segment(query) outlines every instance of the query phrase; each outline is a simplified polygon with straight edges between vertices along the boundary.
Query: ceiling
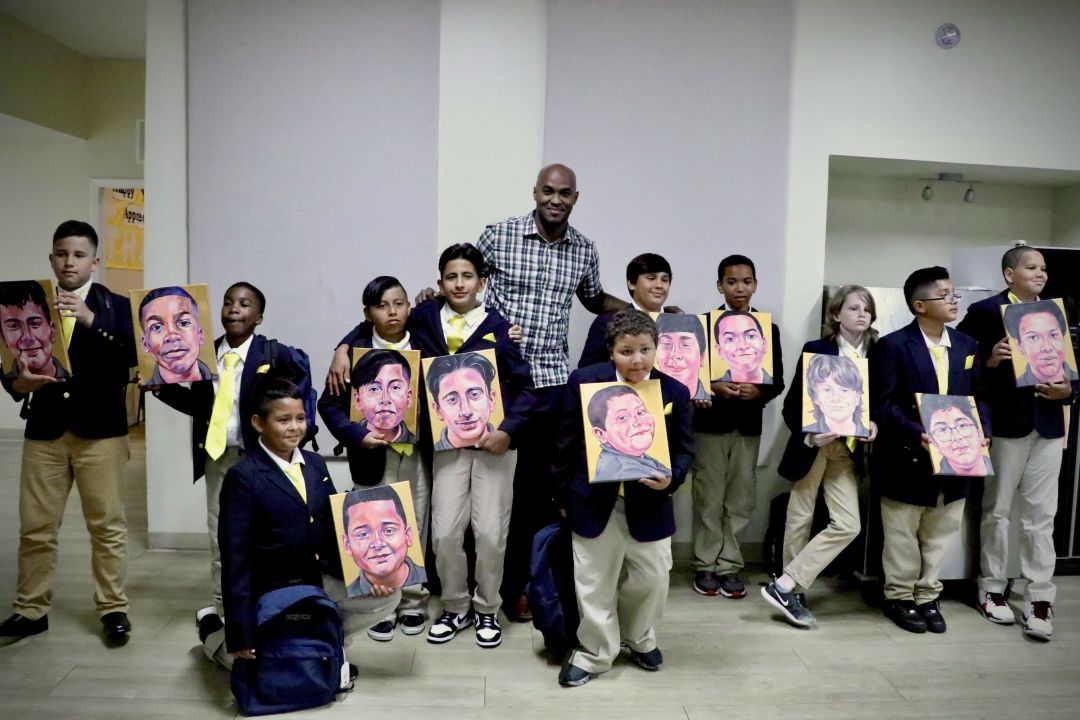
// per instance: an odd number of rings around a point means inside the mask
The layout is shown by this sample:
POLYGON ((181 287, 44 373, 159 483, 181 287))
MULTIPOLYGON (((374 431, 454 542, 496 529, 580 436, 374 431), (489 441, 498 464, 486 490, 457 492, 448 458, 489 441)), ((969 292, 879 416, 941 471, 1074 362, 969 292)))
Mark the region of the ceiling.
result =
POLYGON ((1074 171, 1038 168, 980 165, 834 155, 830 157, 830 174, 882 177, 904 179, 934 178, 940 173, 962 173, 967 180, 993 184, 1014 185, 1033 185, 1045 187, 1068 187, 1080 185, 1080 172, 1074 171))
POLYGON ((93 58, 146 58, 146 0, 0 0, 0 13, 5 13, 82 54, 93 58))

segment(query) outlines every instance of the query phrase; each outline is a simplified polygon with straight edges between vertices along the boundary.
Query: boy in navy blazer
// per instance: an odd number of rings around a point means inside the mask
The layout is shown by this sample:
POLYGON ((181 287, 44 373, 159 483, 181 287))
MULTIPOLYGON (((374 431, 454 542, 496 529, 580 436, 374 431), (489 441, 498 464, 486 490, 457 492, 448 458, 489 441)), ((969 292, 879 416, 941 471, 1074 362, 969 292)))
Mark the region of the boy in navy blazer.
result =
POLYGON ((1052 620, 1056 589, 1052 581, 1055 567, 1054 521, 1058 506, 1058 485, 1066 425, 1064 409, 1075 399, 1080 383, 1074 380, 1018 388, 1012 365, 1012 356, 1000 310, 1005 305, 1037 301, 1047 282, 1046 262, 1041 252, 1023 245, 1008 250, 1002 257, 1001 266, 1007 289, 972 305, 957 328, 975 338, 985 365, 983 375, 988 388, 994 421, 994 433, 991 455, 997 475, 985 479, 982 509, 979 591, 978 608, 989 621, 1009 626, 1016 621, 1006 599, 1009 524, 1014 502, 1018 504, 1021 518, 1020 571, 1026 583, 1023 601, 1024 632, 1035 639, 1049 640, 1052 635, 1052 620))
POLYGON ((212 604, 196 612, 196 625, 204 652, 208 658, 226 667, 231 666, 231 658, 226 651, 222 617, 221 559, 218 544, 219 499, 221 485, 226 473, 243 455, 257 447, 258 435, 248 419, 253 415, 261 384, 272 375, 299 383, 305 373, 295 362, 288 346, 277 345, 276 356, 271 358, 272 343, 254 330, 262 322, 266 306, 265 294, 248 282, 236 282, 226 290, 220 312, 224 334, 215 340, 218 379, 214 381, 144 387, 172 408, 192 417, 192 459, 193 481, 205 476, 208 533, 210 542, 212 604))
POLYGON ((965 476, 934 476, 929 453, 929 438, 922 425, 914 393, 975 396, 985 435, 991 435, 991 415, 980 377, 979 349, 975 339, 944 325, 956 318, 958 297, 945 267, 932 267, 914 271, 903 285, 908 306, 916 318, 911 324, 880 339, 871 368, 872 416, 880 429, 873 455, 872 477, 880 492, 884 545, 882 560, 885 577, 885 615, 908 632, 945 632, 946 626, 937 601, 942 588, 939 576, 944 554, 958 534, 970 482, 965 476))
POLYGON ((654 368, 657 333, 655 323, 643 312, 627 309, 614 315, 607 330, 610 361, 574 371, 569 378, 563 403, 558 446, 552 474, 556 484, 556 504, 569 521, 572 532, 575 585, 581 622, 577 632, 579 644, 560 671, 559 681, 562 686, 579 686, 610 669, 622 643, 629 647, 631 661, 646 670, 657 671, 664 662, 653 630, 665 608, 671 563, 671 536, 676 532, 672 496, 685 479, 695 451, 692 427, 693 405, 685 385, 654 368), (581 384, 612 381, 641 382, 649 378, 660 380, 671 461, 671 477, 658 472, 634 482, 589 484, 581 403, 581 384))
POLYGON ((329 497, 337 493, 321 456, 298 448, 308 429, 300 390, 288 380, 273 379, 264 384, 249 422, 259 435, 255 446, 227 471, 220 495, 219 539, 221 551, 226 648, 238 659, 252 660, 255 656, 255 608, 260 597, 271 590, 301 584, 320 586, 340 606, 348 635, 378 621, 400 601, 400 591, 381 598, 347 598, 329 497))
POLYGON ((136 359, 129 300, 92 281, 92 272, 99 266, 97 234, 89 224, 72 220, 62 223, 53 234, 50 262, 58 283, 56 306, 71 364, 72 376, 64 379, 31 373, 26 366, 17 375, 3 378, 4 389, 24 407, 21 416, 27 420, 20 478, 20 531, 17 590, 13 614, 0 625, 0 643, 47 631, 60 523, 72 483, 77 486, 91 542, 91 558, 95 587, 94 599, 107 645, 126 644, 131 630, 125 584, 127 561, 127 530, 122 493, 128 458, 126 388, 136 359))
MULTIPOLYGON (((510 337, 510 323, 496 311, 484 308, 476 298, 486 284, 486 265, 477 247, 467 243, 449 246, 439 258, 441 298, 417 305, 409 320, 414 346, 426 357, 439 357, 494 348, 505 419, 475 448, 443 449, 432 454, 432 541, 438 573, 442 583, 443 614, 429 628, 428 642, 447 643, 464 626, 474 622, 477 645, 488 649, 500 645, 502 635, 497 613, 502 603, 501 590, 517 459, 517 445, 536 401, 531 372, 516 343, 510 337), (467 560, 464 548, 465 531, 471 525, 476 547, 475 592, 469 597, 467 560)), ((430 413, 443 398, 432 396, 430 413)))

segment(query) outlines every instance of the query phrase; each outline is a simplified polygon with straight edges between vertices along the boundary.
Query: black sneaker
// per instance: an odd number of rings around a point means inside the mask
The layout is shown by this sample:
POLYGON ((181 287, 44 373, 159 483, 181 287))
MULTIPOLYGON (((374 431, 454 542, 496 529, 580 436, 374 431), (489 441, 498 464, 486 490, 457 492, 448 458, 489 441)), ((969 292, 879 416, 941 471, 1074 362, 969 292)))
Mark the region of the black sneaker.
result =
POLYGON ((502 636, 500 624, 495 613, 484 613, 476 612, 474 617, 476 641, 477 645, 483 648, 493 648, 500 645, 502 636))
POLYGON ((196 617, 196 624, 198 636, 201 643, 205 643, 207 638, 212 634, 219 631, 224 627, 223 622, 213 607, 207 607, 197 612, 196 617))
POLYGON ((631 649, 630 654, 631 661, 646 671, 655 672, 659 670, 663 663, 663 657, 659 648, 655 648, 645 653, 638 652, 631 649))
POLYGON ((367 629, 367 633, 370 638, 376 641, 383 642, 388 642, 393 639, 395 626, 395 621, 391 620, 384 620, 367 629))
POLYGON ((891 620, 900 628, 913 633, 924 633, 928 630, 926 621, 917 609, 915 603, 909 600, 887 600, 884 609, 885 616, 891 620))
POLYGON ((771 604, 780 611, 790 623, 798 627, 809 627, 815 623, 815 619, 813 615, 801 600, 802 594, 794 592, 783 592, 773 580, 766 586, 761 589, 762 596, 771 604))
POLYGON ((716 596, 720 591, 720 585, 717 576, 713 571, 702 570, 695 573, 693 581, 693 588, 697 593, 707 596, 716 596))
POLYGON ((425 621, 423 615, 416 613, 407 613, 398 618, 398 624, 405 635, 411 636, 423 633, 425 628, 425 621))
POLYGON ((592 680, 594 676, 588 672, 567 662, 562 668, 559 674, 558 679, 559 684, 564 687, 577 687, 585 684, 592 680))
POLYGON ((35 620, 30 619, 16 613, 0 624, 0 646, 11 644, 23 638, 32 636, 48 630, 48 620, 47 615, 35 620))
POLYGON ((427 642, 439 644, 451 641, 461 629, 468 626, 472 622, 472 618, 468 612, 459 614, 448 611, 444 611, 438 619, 430 626, 427 636, 427 642))
POLYGON ((103 639, 106 645, 110 647, 119 647, 127 644, 129 640, 132 627, 130 622, 126 613, 117 611, 105 614, 100 619, 102 626, 103 639))
POLYGON ((745 585, 737 573, 727 573, 718 576, 719 590, 720 594, 726 598, 735 599, 739 599, 745 597, 746 593, 746 589, 745 585))
POLYGON ((925 621, 926 628, 929 632, 940 634, 946 632, 946 624, 940 610, 938 601, 934 600, 923 604, 917 605, 916 608, 925 621))

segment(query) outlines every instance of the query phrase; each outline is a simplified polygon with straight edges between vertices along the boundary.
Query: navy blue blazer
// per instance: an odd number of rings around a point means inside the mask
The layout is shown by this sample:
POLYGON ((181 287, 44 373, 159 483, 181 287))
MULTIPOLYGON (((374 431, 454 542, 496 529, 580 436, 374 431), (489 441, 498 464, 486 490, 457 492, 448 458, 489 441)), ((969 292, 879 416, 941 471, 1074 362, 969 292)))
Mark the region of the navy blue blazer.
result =
MULTIPOLYGON (((510 324, 500 313, 489 309, 485 318, 459 348, 458 353, 491 349, 495 349, 504 413, 504 419, 498 428, 511 435, 511 447, 516 447, 536 402, 535 391, 529 366, 522 356, 517 344, 508 337, 510 324), (495 342, 484 338, 489 335, 494 336, 495 342)), ((445 302, 445 298, 438 298, 419 305, 413 309, 408 321, 412 347, 420 351, 423 357, 436 357, 450 354, 443 329, 440 312, 445 302)))
MULTIPOLYGON (((871 415, 879 430, 872 454, 871 477, 883 496, 901 502, 928 507, 936 506, 939 494, 944 490, 946 503, 968 496, 969 479, 957 476, 934 476, 929 453, 921 446, 921 435, 925 432, 916 405, 914 393, 938 394, 938 385, 933 360, 916 320, 909 325, 878 340, 871 366, 871 415)), ((946 326, 950 338, 948 395, 974 396, 985 436, 992 436, 991 415, 986 393, 982 383, 978 344, 971 337, 946 326)))
MULTIPOLYGON (((126 392, 130 379, 130 368, 137 364, 131 311, 129 299, 111 292, 103 285, 93 282, 85 300, 87 306, 95 315, 89 328, 76 321, 69 349, 72 374, 66 381, 50 384, 31 394, 27 410, 23 416, 27 421, 24 437, 35 440, 56 440, 66 432, 85 439, 99 439, 127 435, 127 415, 126 392)), ((28 397, 13 390, 14 378, 2 378, 3 387, 19 403, 28 397)), ((56 319, 57 331, 60 332, 60 320, 56 319)))
POLYGON ((307 503, 302 499, 290 480, 258 444, 227 472, 221 489, 219 531, 227 648, 231 652, 254 647, 256 601, 267 592, 292 585, 307 584, 322 587, 324 573, 341 579, 342 575, 329 497, 337 492, 324 462, 319 455, 303 450, 307 503))
MULTIPOLYGON (((1034 429, 1043 438, 1053 439, 1064 437, 1065 427, 1062 407, 1071 403, 1080 388, 1080 381, 1072 381, 1073 397, 1058 401, 1037 398, 1032 387, 1017 388, 1012 362, 1002 362, 996 368, 982 367, 982 376, 987 388, 994 421, 994 433, 996 437, 1015 438, 1027 437, 1034 429)), ((1007 290, 971 305, 957 329, 973 337, 978 343, 981 358, 988 359, 994 346, 1007 336, 999 307, 1010 304, 1007 290)))
MULTIPOLYGON (((580 387, 583 383, 611 382, 617 380, 614 363, 609 361, 573 371, 570 375, 564 392, 558 440, 552 473, 555 484, 555 499, 557 506, 567 510, 571 529, 583 537, 594 538, 600 535, 606 526, 616 503, 620 482, 589 484, 585 449, 580 387)), ((659 540, 673 535, 676 528, 671 496, 684 481, 695 452, 692 424, 693 406, 686 386, 654 368, 649 377, 660 380, 663 403, 672 405, 672 412, 665 417, 671 459, 672 481, 664 491, 656 491, 636 482, 624 482, 625 510, 630 533, 634 539, 643 542, 659 540)))
MULTIPOLYGON (((760 436, 762 432, 762 414, 766 404, 782 394, 785 386, 780 331, 775 319, 772 325, 771 344, 773 363, 773 385, 759 385, 760 397, 754 400, 724 399, 717 395, 713 397, 712 406, 708 408, 696 408, 693 415, 693 427, 695 432, 702 432, 723 434, 736 431, 741 435, 749 437, 760 436)), ((754 307, 751 311, 758 312, 754 307)))
MULTIPOLYGON (((808 447, 804 440, 806 434, 802 431, 803 353, 809 353, 831 355, 839 355, 838 343, 832 338, 811 340, 805 343, 798 357, 794 378, 783 403, 782 416, 791 434, 778 467, 778 474, 785 479, 795 482, 806 476, 813 464, 819 451, 818 447, 808 447)), ((858 442, 852 455, 859 473, 863 472, 865 443, 858 442)), ((870 396, 864 398, 862 402, 870 402, 870 396)))
POLYGON ((583 368, 595 364, 604 362, 610 359, 610 353, 607 346, 605 336, 607 328, 610 323, 614 313, 604 313, 597 316, 593 321, 590 327, 581 356, 576 367, 583 368))
MULTIPOLYGON (((294 363, 288 347, 279 343, 276 360, 271 360, 269 342, 263 335, 255 334, 252 339, 241 375, 239 388, 240 404, 240 426, 243 449, 249 452, 257 447, 258 435, 249 419, 255 412, 259 386, 269 377, 279 377, 298 383, 304 375, 303 370, 294 363), (264 365, 271 365, 273 373, 258 373, 258 368, 264 365)), ((193 482, 205 475, 205 441, 211 419, 215 395, 213 381, 192 382, 190 388, 179 384, 169 384, 156 389, 153 394, 172 408, 192 417, 192 458, 193 482)), ((219 349, 225 336, 215 339, 215 352, 219 349)))

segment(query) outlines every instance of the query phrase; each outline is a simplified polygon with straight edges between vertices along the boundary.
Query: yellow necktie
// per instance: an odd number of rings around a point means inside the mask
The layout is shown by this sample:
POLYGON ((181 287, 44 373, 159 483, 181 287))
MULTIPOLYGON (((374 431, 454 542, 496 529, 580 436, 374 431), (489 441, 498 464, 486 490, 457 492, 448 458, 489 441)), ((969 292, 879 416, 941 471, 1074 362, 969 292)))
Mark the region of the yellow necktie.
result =
POLYGON ((303 474, 301 463, 292 463, 286 473, 295 488, 305 503, 307 503, 306 485, 303 474))
POLYGON ((414 445, 403 443, 390 443, 390 448, 401 455, 408 456, 412 456, 414 449, 414 445))
POLYGON ((451 334, 447 338, 447 344, 450 354, 455 354, 460 348, 464 342, 464 332, 466 321, 464 315, 456 314, 450 317, 448 321, 452 330, 451 334))
POLYGON ((240 359, 239 355, 231 351, 226 353, 223 359, 224 369, 219 380, 218 390, 214 401, 210 423, 207 433, 205 444, 205 450, 210 458, 216 460, 221 456, 226 447, 228 422, 234 408, 236 388, 235 371, 240 359))
MULTIPOLYGON (((70 344, 76 322, 75 317, 70 315, 61 315, 61 327, 65 348, 70 348, 70 344)), ((84 290, 75 292, 85 301, 89 291, 89 284, 84 290)))
POLYGON ((1011 304, 1019 304, 1022 302, 1012 291, 1008 291, 1007 297, 1011 304))
POLYGON ((948 369, 946 363, 947 352, 948 348, 944 346, 933 346, 929 348, 933 357, 938 384, 938 393, 943 395, 948 394, 948 369))

